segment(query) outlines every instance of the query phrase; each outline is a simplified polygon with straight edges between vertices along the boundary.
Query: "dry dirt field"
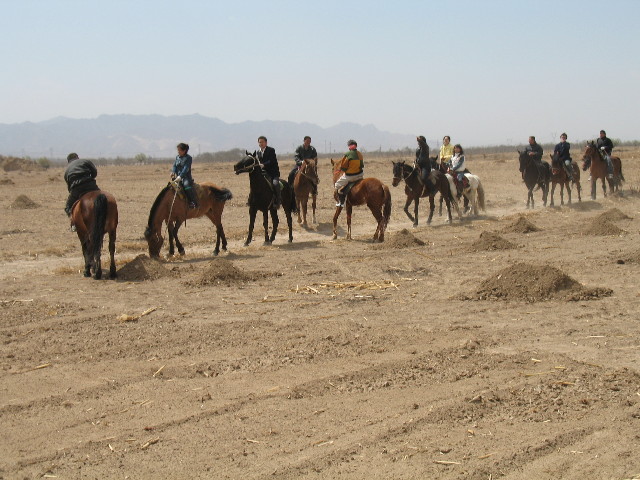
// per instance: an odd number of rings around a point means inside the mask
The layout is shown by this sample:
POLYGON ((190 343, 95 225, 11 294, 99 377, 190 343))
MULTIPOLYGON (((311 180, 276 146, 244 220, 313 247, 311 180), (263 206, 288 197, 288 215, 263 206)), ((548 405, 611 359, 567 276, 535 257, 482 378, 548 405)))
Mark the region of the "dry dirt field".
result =
MULTIPOLYGON (((340 219, 341 239, 331 241, 331 219, 334 211, 328 159, 321 161, 318 225, 294 226, 294 243, 288 244, 282 229, 272 247, 263 246, 259 226, 257 240, 246 249, 248 175, 234 176, 231 164, 193 166, 195 179, 230 188, 235 197, 226 204, 223 219, 230 251, 212 258, 212 227, 207 219, 189 221, 180 233, 188 254, 156 264, 145 258, 144 232, 151 203, 167 179, 170 166, 100 167, 98 185, 116 196, 121 214, 116 258, 120 274, 118 281, 83 279, 79 243, 62 210, 67 195, 61 170, 0 173, 0 432, 0 479, 74 478, 385 479, 640 479, 640 192, 639 150, 622 152, 625 178, 624 194, 576 201, 570 206, 543 208, 538 191, 535 210, 525 210, 526 190, 519 177, 516 155, 470 156, 470 169, 482 178, 487 194, 487 210, 478 217, 446 225, 438 215, 428 227, 425 203, 421 208, 421 224, 415 230, 403 212, 404 187, 392 188, 393 210, 385 244, 370 243, 376 225, 366 207, 354 209, 354 241, 344 241, 345 215, 340 219)), ((391 185, 390 159, 366 162, 366 173, 391 185)), ((282 171, 287 172, 293 160, 282 157, 282 171)))

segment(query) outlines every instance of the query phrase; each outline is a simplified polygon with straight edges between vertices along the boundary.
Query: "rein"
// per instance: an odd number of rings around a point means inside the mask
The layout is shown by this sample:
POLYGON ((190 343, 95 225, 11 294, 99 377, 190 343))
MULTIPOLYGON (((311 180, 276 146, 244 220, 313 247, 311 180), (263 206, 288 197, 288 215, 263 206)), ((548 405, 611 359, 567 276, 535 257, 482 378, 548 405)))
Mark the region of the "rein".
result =
POLYGON ((413 174, 416 170, 415 166, 413 167, 409 173, 405 175, 406 171, 405 166, 407 165, 403 163, 401 167, 402 172, 402 176, 400 177, 394 176, 393 179, 394 180, 404 181, 409 191, 413 192, 413 189, 407 184, 406 179, 412 176, 413 174))

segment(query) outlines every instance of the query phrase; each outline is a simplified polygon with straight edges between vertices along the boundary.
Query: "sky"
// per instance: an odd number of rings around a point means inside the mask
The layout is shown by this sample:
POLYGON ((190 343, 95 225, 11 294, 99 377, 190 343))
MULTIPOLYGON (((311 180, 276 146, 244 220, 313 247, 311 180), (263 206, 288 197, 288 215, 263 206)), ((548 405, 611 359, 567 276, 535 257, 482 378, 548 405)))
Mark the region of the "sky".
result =
POLYGON ((40 122, 57 117, 94 118, 102 114, 204 115, 232 123, 254 120, 285 120, 329 127, 344 122, 370 124, 389 132, 425 135, 428 139, 451 135, 453 143, 468 145, 524 144, 530 134, 545 143, 554 141, 566 130, 570 140, 596 138, 600 129, 621 140, 639 140, 640 36, 637 25, 640 13, 639 0, 579 1, 554 0, 351 1, 135 0, 0 0, 3 40, 0 44, 3 72, 0 76, 0 123, 40 122))

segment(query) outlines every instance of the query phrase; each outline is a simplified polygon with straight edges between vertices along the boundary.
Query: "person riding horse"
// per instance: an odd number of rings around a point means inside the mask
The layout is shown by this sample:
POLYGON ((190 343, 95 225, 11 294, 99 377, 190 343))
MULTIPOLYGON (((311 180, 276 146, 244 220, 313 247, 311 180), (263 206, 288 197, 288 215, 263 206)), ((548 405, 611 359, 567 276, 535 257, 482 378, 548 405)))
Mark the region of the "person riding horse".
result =
MULTIPOLYGON (((305 136, 303 140, 303 144, 297 147, 294 158, 295 162, 295 165, 289 174, 288 178, 288 182, 293 189, 295 178, 305 159, 317 159, 317 151, 311 144, 311 136, 305 136)), ((312 195, 317 195, 317 184, 313 183, 312 195)))
MULTIPOLYGON (((68 165, 64 174, 64 178, 68 188, 69 194, 64 210, 69 218, 71 218, 72 208, 76 201, 78 201, 82 195, 89 192, 99 190, 95 179, 97 175, 97 167, 89 160, 81 160, 77 153, 70 153, 67 157, 68 165)), ((71 222, 71 231, 75 232, 76 229, 72 219, 71 222)))
POLYGON ((193 187, 195 183, 192 176, 191 170, 192 162, 192 158, 188 153, 189 145, 185 143, 181 143, 177 145, 177 150, 178 154, 172 167, 171 179, 177 184, 181 183, 188 200, 188 208, 193 209, 198 208, 196 192, 193 187))
POLYGON ((348 151, 343 157, 340 162, 340 170, 344 172, 335 184, 335 189, 338 196, 338 202, 336 203, 336 207, 344 207, 347 194, 343 191, 348 184, 356 182, 364 177, 363 170, 364 167, 363 156, 361 152, 357 150, 357 143, 354 139, 347 142, 348 147, 348 151))
POLYGON ((443 143, 440 148, 439 157, 439 161, 440 165, 447 165, 452 157, 454 152, 454 147, 450 143, 450 136, 447 135, 443 137, 443 143))
POLYGON ((435 192, 436 188, 432 181, 428 178, 432 169, 436 169, 438 167, 433 164, 429 156, 429 147, 424 136, 417 136, 418 147, 415 153, 415 162, 416 168, 418 168, 420 173, 419 178, 421 182, 426 188, 430 195, 435 192))
POLYGON ((601 130, 596 144, 602 159, 606 161, 607 165, 607 170, 608 176, 611 180, 613 177, 613 164, 611 158, 612 151, 614 147, 613 142, 606 136, 606 132, 603 130, 601 130))
POLYGON ((573 181, 573 175, 572 160, 570 154, 570 145, 567 141, 567 133, 562 133, 560 137, 560 142, 555 146, 553 156, 560 164, 565 170, 569 179, 569 181, 573 181))
POLYGON ((275 200, 274 204, 275 208, 279 208, 282 203, 280 184, 280 173, 275 149, 271 147, 267 146, 267 138, 261 135, 258 139, 259 150, 254 151, 253 156, 259 159, 259 161, 263 170, 270 178, 275 196, 275 200))
POLYGON ((454 153, 450 161, 449 168, 455 180, 457 191, 457 197, 460 198, 465 188, 469 187, 469 182, 465 175, 465 171, 466 169, 464 151, 460 144, 456 144, 454 147, 454 153))
MULTIPOLYGON (((529 136, 529 145, 525 148, 524 153, 529 156, 533 158, 534 161, 538 164, 542 164, 543 151, 542 147, 536 142, 535 136, 529 136)), ((524 181, 524 170, 521 169, 522 177, 524 181)))

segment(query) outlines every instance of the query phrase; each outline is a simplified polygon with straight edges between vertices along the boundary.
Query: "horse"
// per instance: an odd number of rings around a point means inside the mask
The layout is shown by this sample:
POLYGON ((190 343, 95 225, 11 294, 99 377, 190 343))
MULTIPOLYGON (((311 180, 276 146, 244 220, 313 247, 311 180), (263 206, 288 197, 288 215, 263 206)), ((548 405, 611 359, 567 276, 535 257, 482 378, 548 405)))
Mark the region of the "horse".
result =
MULTIPOLYGON (((561 187, 560 195, 561 199, 561 205, 564 205, 564 189, 566 188, 568 196, 568 204, 571 204, 571 184, 569 177, 561 160, 558 159, 558 153, 554 154, 550 154, 551 162, 551 193, 550 206, 554 206, 554 191, 558 183, 561 187)), ((576 185, 578 197, 578 201, 581 202, 580 170, 576 162, 571 162, 571 166, 573 175, 573 184, 576 185)))
MULTIPOLYGON (((259 160, 248 152, 241 160, 234 165, 234 171, 237 175, 248 172, 250 181, 249 230, 244 246, 248 246, 252 240, 256 215, 258 210, 262 211, 265 236, 264 245, 271 245, 275 239, 279 223, 277 209, 274 204, 274 194, 271 181, 263 172, 259 160), (269 212, 271 214, 272 226, 271 236, 269 236, 268 225, 269 212)), ((289 233, 288 241, 293 242, 292 225, 292 213, 295 209, 295 197, 291 185, 287 182, 281 182, 281 190, 282 206, 286 216, 289 233)))
MULTIPOLYGON (((463 189, 462 193, 470 205, 469 212, 470 215, 478 216, 478 206, 482 211, 486 211, 485 204, 485 194, 483 186, 479 177, 469 173, 464 173, 469 183, 469 186, 463 189)), ((455 184, 454 178, 452 174, 447 173, 445 175, 449 183, 451 192, 457 191, 455 184)), ((465 209, 465 214, 467 210, 465 209)))
POLYGON ((73 205, 71 215, 81 245, 85 263, 84 270, 84 277, 90 277, 93 269, 94 280, 102 278, 101 253, 105 233, 109 234, 109 245, 110 261, 109 278, 116 279, 115 249, 116 233, 118 222, 118 212, 116 200, 109 192, 97 190, 85 194, 73 205))
MULTIPOLYGON (((447 174, 449 169, 449 164, 441 161, 439 164, 436 161, 438 157, 429 157, 432 162, 432 166, 435 162, 437 164, 438 168, 443 174, 447 174)), ((467 196, 463 196, 464 209, 464 213, 466 213, 470 210, 469 203, 469 199, 467 196)), ((442 217, 443 205, 444 198, 441 194, 439 201, 439 211, 438 215, 442 217)), ((465 167, 464 173, 470 173, 465 167)), ((453 189, 452 188, 452 192, 457 190, 453 189)))
POLYGON ((312 196, 312 220, 315 225, 316 221, 316 196, 317 198, 316 187, 319 182, 317 167, 317 158, 312 159, 304 159, 302 164, 295 176, 293 184, 293 189, 295 193, 296 208, 298 213, 298 222, 305 227, 307 226, 307 213, 309 194, 312 196))
POLYGON ((392 186, 397 187, 401 181, 405 181, 405 193, 407 197, 404 208, 405 213, 412 222, 415 228, 418 224, 419 199, 423 197, 429 197, 430 207, 430 213, 426 224, 431 224, 435 208, 434 198, 436 193, 440 192, 446 203, 448 214, 448 222, 452 223, 451 205, 453 204, 456 209, 459 218, 461 218, 459 207, 455 198, 453 195, 451 187, 444 174, 439 170, 432 170, 429 177, 435 182, 435 189, 431 195, 421 182, 419 178, 419 168, 408 165, 403 161, 399 162, 392 162, 393 166, 393 175, 392 186), (414 203, 414 215, 412 216, 409 210, 410 203, 414 203))
POLYGON ((525 151, 522 152, 518 151, 519 155, 519 169, 522 174, 523 179, 528 190, 527 199, 527 208, 534 208, 533 190, 537 186, 542 190, 543 198, 543 205, 546 206, 547 202, 548 193, 551 171, 549 163, 545 161, 537 162, 525 151))
POLYGON ((611 159, 613 166, 613 178, 608 178, 606 161, 600 155, 594 142, 590 141, 586 145, 585 151, 583 155, 583 164, 582 168, 585 172, 589 168, 591 179, 591 199, 596 200, 596 181, 601 178, 604 196, 607 196, 605 177, 609 183, 610 191, 613 192, 618 191, 624 178, 622 171, 621 158, 612 156, 611 159))
MULTIPOLYGON (((374 241, 384 242, 384 233, 390 217, 392 204, 389 188, 382 182, 378 179, 373 177, 368 177, 347 185, 348 189, 345 206, 347 217, 347 240, 352 240, 351 229, 352 210, 353 206, 358 206, 366 204, 371 211, 377 222, 377 226, 373 238, 374 241)), ((331 163, 333 167, 332 177, 334 185, 343 173, 340 167, 340 162, 331 159, 331 163)), ((343 207, 337 205, 333 220, 333 240, 337 239, 337 222, 343 207)), ((337 192, 334 192, 334 197, 338 200, 337 192)))
POLYGON ((144 236, 147 241, 150 257, 159 257, 160 251, 164 241, 161 232, 163 223, 167 223, 167 228, 169 240, 169 255, 174 255, 174 240, 180 255, 185 255, 185 250, 177 236, 180 226, 189 219, 207 216, 216 227, 216 243, 213 255, 217 256, 220 250, 220 246, 222 242, 222 250, 226 251, 227 243, 222 223, 222 215, 226 201, 232 199, 232 194, 228 189, 218 187, 211 183, 202 183, 194 186, 198 200, 198 207, 194 209, 188 208, 186 196, 179 194, 178 187, 171 181, 167 186, 162 189, 156 198, 151 208, 144 236))

